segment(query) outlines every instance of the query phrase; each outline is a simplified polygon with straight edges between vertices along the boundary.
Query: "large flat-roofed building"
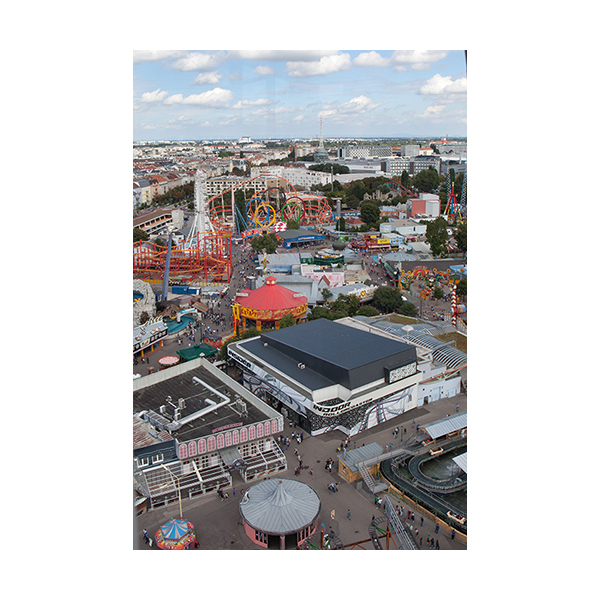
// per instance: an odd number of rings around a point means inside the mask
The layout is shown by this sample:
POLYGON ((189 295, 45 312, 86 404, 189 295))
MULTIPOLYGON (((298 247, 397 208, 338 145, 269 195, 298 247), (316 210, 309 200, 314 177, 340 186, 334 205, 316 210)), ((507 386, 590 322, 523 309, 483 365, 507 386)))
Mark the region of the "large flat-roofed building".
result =
POLYGON ((175 459, 162 461, 142 462, 137 458, 142 455, 159 456, 165 452, 142 452, 139 442, 135 445, 134 478, 136 491, 148 499, 152 508, 177 500, 179 482, 182 497, 193 497, 230 485, 233 471, 237 470, 246 482, 287 468, 285 456, 275 442, 274 435, 283 431, 283 416, 202 357, 133 381, 133 416, 149 425, 149 434, 164 445, 166 439, 172 440, 175 447, 175 459))
POLYGON ((319 319, 274 332, 264 333, 259 337, 232 343, 228 347, 228 354, 244 372, 244 385, 262 396, 265 401, 314 436, 337 428, 352 436, 417 406, 417 386, 423 375, 417 368, 417 355, 415 347, 405 343, 324 319, 319 319))

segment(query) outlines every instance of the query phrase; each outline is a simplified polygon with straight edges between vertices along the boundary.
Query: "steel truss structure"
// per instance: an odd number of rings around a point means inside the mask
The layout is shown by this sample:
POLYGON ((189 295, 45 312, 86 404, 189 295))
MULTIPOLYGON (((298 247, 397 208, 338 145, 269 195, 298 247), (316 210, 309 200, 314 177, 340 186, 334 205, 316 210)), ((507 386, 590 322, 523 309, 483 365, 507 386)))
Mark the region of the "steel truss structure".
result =
MULTIPOLYGON (((208 282, 229 282, 232 274, 232 259, 231 232, 220 231, 213 233, 198 233, 192 238, 176 246, 171 246, 169 272, 171 276, 188 276, 192 279, 208 282)), ((161 280, 164 276, 167 257, 167 247, 150 242, 139 241, 133 244, 133 273, 134 279, 153 280, 161 280)))

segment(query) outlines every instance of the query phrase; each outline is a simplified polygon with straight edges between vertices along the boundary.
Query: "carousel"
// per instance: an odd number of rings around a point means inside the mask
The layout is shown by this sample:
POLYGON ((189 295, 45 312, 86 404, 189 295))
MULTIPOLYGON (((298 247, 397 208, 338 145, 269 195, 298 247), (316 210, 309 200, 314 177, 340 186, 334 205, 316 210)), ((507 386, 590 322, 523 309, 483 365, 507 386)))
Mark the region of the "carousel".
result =
POLYGON ((170 550, 178 550, 187 549, 193 547, 196 539, 193 524, 183 519, 171 519, 156 532, 155 538, 157 546, 161 549, 170 550))
POLYGON ((257 289, 251 290, 247 288, 236 294, 233 310, 235 329, 238 334, 250 327, 255 327, 259 332, 263 329, 279 329, 279 322, 286 314, 292 314, 295 323, 305 320, 308 308, 306 296, 276 284, 276 277, 268 276, 264 285, 257 289))

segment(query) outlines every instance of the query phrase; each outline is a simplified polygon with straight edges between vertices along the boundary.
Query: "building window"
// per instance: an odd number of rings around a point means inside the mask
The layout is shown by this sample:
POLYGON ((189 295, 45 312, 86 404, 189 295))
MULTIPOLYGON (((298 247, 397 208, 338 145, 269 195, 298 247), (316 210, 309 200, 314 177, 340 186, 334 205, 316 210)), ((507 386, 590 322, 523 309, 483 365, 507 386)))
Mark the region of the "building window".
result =
POLYGON ((197 453, 197 445, 196 441, 193 441, 188 444, 189 456, 195 456, 197 453))
POLYGON ((263 425, 262 423, 258 423, 256 427, 256 436, 260 438, 261 437, 263 437, 263 425))
POLYGON ((212 436, 208 438, 207 443, 208 451, 214 451, 216 448, 216 441, 214 436, 212 436))
POLYGON ((198 442, 198 453, 201 454, 205 453, 206 451, 206 440, 204 439, 200 439, 198 442))
POLYGON ((155 455, 152 458, 152 463, 154 464, 165 461, 164 460, 164 456, 162 453, 155 455))
POLYGON ((217 437, 217 448, 222 449, 224 446, 224 438, 223 434, 218 434, 217 437))
POLYGON ((251 440, 255 439, 256 436, 255 427, 252 425, 248 427, 248 436, 250 440, 251 440))
POLYGON ((138 467, 142 467, 149 466, 150 462, 150 459, 147 457, 144 458, 138 458, 137 460, 136 458, 138 467))
POLYGON ((246 428, 242 428, 240 431, 240 442, 244 443, 245 442, 248 440, 248 433, 246 428))
POLYGON ((232 433, 232 443, 237 445, 239 442, 239 432, 238 430, 234 430, 232 433))

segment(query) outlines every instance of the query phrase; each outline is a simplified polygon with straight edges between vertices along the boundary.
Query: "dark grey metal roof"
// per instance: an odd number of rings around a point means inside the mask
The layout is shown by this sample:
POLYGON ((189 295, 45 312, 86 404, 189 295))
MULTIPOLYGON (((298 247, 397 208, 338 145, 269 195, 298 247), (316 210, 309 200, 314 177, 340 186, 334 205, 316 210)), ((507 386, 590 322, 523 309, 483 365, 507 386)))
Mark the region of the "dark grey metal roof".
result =
POLYGON ((278 348, 285 347, 307 353, 327 362, 346 369, 351 369, 409 350, 414 350, 413 346, 331 321, 327 319, 318 319, 269 333, 262 334, 261 339, 267 342, 271 341, 278 348))
POLYGON ((348 389, 355 389, 374 381, 385 377, 385 368, 397 368, 417 361, 415 347, 408 344, 325 319, 319 319, 276 331, 262 334, 259 341, 239 342, 239 347, 246 348, 255 355, 311 389, 318 389, 334 383, 342 385, 348 389))
POLYGON ((264 532, 276 534, 285 534, 300 530, 312 523, 319 513, 321 504, 318 494, 308 485, 297 480, 283 479, 267 479, 256 484, 249 488, 240 501, 240 512, 243 518, 254 528, 264 532))

